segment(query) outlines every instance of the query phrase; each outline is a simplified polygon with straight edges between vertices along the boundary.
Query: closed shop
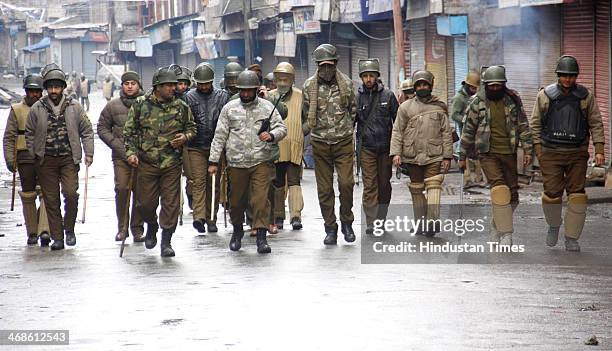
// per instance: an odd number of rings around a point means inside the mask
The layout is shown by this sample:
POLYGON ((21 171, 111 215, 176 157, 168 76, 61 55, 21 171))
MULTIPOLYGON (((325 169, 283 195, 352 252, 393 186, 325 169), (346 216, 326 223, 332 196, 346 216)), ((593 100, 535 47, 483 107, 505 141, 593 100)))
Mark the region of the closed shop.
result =
POLYGON ((425 69, 425 18, 421 18, 408 21, 408 34, 410 38, 410 68, 411 76, 415 72, 419 70, 425 69))
POLYGON ((370 56, 379 58, 381 71, 381 77, 386 87, 391 87, 390 65, 391 39, 389 38, 391 34, 391 27, 388 20, 387 22, 377 22, 374 24, 370 25, 370 29, 368 33, 380 40, 369 39, 369 52, 370 56))
MULTIPOLYGON (((356 88, 361 85, 361 81, 359 75, 359 67, 358 62, 360 60, 372 57, 373 58, 377 57, 375 54, 369 55, 368 44, 368 39, 363 40, 353 41, 351 43, 351 53, 353 62, 351 75, 356 88)), ((382 58, 378 57, 380 61, 380 59, 382 58)))

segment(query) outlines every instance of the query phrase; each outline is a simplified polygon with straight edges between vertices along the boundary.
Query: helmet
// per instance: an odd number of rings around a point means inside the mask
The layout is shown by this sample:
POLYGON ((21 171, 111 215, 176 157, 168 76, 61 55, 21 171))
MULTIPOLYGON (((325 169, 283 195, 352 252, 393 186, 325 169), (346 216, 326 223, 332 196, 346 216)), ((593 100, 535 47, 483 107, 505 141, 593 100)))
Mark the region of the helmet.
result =
POLYGON ((369 58, 367 59, 361 59, 358 61, 359 69, 359 75, 361 76, 363 73, 368 72, 374 72, 378 74, 380 77, 380 66, 378 58, 369 58))
POLYGON ((223 77, 219 82, 219 87, 222 89, 226 88, 225 87, 225 80, 223 77))
POLYGON ((235 62, 229 62, 229 63, 225 65, 224 72, 224 78, 235 77, 236 77, 245 69, 239 63, 235 62))
POLYGON ((338 57, 336 47, 330 44, 321 44, 315 49, 313 53, 314 61, 318 63, 325 61, 337 61, 338 57))
POLYGON ((162 84, 169 83, 178 83, 178 76, 182 73, 182 69, 177 65, 174 64, 167 67, 160 68, 154 73, 152 81, 152 85, 155 86, 162 84))
POLYGON ((273 71, 273 73, 285 73, 290 74, 295 76, 295 70, 292 64, 291 64, 287 62, 280 62, 273 71))
POLYGON ((461 85, 466 84, 475 88, 477 88, 480 86, 480 82, 481 78, 480 79, 480 74, 474 71, 470 71, 461 85))
POLYGON ((482 81, 486 84, 493 83, 503 83, 507 82, 505 71, 505 67, 500 65, 495 66, 491 66, 487 68, 484 72, 482 81))
POLYGON ((211 82, 214 80, 214 71, 210 64, 206 63, 207 62, 203 62, 196 66, 196 67, 193 73, 193 78, 195 82, 201 84, 211 82))
POLYGON ((259 79, 255 71, 252 71, 246 70, 241 72, 238 76, 236 87, 236 88, 241 89, 247 89, 258 88, 260 85, 259 79))
POLYGON ((61 81, 64 87, 67 87, 66 81, 66 77, 65 73, 61 70, 57 64, 52 63, 47 65, 41 70, 41 74, 43 78, 43 84, 44 88, 47 88, 49 82, 53 80, 61 81))
POLYGON ((264 83, 271 82, 273 81, 274 77, 273 73, 271 72, 267 74, 264 77, 264 83))
POLYGON ((181 73, 177 75, 177 80, 182 81, 188 81, 190 84, 191 82, 191 78, 192 72, 186 67, 181 66, 181 73))
POLYGON ((413 88, 418 82, 423 81, 427 82, 429 85, 433 87, 434 83, 434 76, 431 72, 423 70, 419 70, 421 71, 416 71, 413 75, 412 79, 413 83, 413 88))
POLYGON ((40 75, 36 74, 31 74, 26 76, 23 80, 23 88, 26 89, 37 89, 42 90, 43 88, 43 79, 40 75))
POLYGON ((72 76, 75 77, 77 76, 77 72, 76 71, 72 71, 72 76))
POLYGON ((559 74, 563 74, 578 75, 579 73, 579 66, 577 61, 575 57, 567 55, 563 55, 558 59, 556 68, 555 73, 559 74))
POLYGON ((401 90, 404 91, 410 90, 414 90, 414 85, 413 87, 412 79, 410 78, 406 79, 401 83, 401 90))

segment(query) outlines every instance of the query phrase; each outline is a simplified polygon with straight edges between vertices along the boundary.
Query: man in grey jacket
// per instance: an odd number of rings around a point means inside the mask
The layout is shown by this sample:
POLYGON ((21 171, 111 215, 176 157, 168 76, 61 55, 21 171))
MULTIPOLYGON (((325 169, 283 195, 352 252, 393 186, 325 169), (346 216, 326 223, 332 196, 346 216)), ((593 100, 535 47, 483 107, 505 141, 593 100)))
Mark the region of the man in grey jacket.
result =
POLYGON ((48 94, 33 105, 29 113, 25 131, 27 147, 36 159, 36 168, 47 211, 51 235, 54 242, 51 246, 51 250, 60 250, 64 248, 64 229, 66 237, 66 244, 72 246, 76 244, 76 238, 74 230, 78 208, 78 173, 84 149, 86 167, 93 163, 94 141, 92 126, 82 106, 75 100, 62 94, 67 85, 64 72, 55 64, 50 64, 43 69, 42 74, 45 88, 48 94), (65 215, 62 219, 60 195, 60 184, 65 204, 65 215))
POLYGON ((127 71, 121 77, 121 87, 120 96, 109 101, 102 111, 97 126, 97 131, 101 140, 112 149, 112 156, 114 173, 116 213, 118 221, 118 231, 115 237, 115 241, 121 241, 127 236, 128 220, 134 242, 144 242, 144 222, 136 208, 135 195, 132 199, 131 216, 126 207, 129 191, 136 188, 136 168, 131 167, 127 162, 123 133, 123 128, 127 119, 129 110, 136 98, 143 95, 141 88, 140 77, 137 72, 127 71), (130 175, 132 178, 132 186, 129 190, 130 175))
POLYGON ((223 149, 226 151, 229 179, 232 189, 230 193, 230 215, 234 229, 230 243, 230 250, 235 251, 240 249, 243 235, 242 220, 248 205, 253 215, 252 228, 256 229, 258 253, 270 253, 272 249, 267 245, 266 235, 271 209, 270 203, 267 199, 275 170, 273 161, 278 158, 279 151, 277 143, 287 135, 287 129, 273 104, 266 100, 258 97, 259 80, 255 72, 245 70, 239 74, 237 85, 241 99, 228 102, 221 111, 210 150, 208 173, 214 176, 218 170, 218 165, 223 149))

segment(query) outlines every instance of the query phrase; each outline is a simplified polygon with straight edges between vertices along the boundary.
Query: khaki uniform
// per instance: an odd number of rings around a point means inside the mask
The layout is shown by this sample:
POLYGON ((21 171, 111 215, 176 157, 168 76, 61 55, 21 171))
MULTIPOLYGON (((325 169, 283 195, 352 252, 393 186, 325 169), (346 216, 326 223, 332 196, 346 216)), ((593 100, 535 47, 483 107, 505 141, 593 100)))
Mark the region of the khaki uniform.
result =
MULTIPOLYGON (((301 185, 301 180, 302 172, 301 165, 303 156, 304 142, 304 137, 302 129, 301 112, 303 101, 303 95, 301 90, 293 87, 290 95, 286 97, 282 101, 288 110, 288 115, 284 122, 287 127, 287 137, 279 142, 279 158, 275 166, 276 172, 273 184, 274 191, 273 204, 274 209, 273 214, 274 220, 285 220, 285 200, 288 192, 288 199, 290 219, 296 218, 301 219, 301 212, 304 206, 301 185)), ((270 100, 277 101, 279 93, 276 89, 269 92, 270 100)))
POLYGON ((586 204, 587 200, 584 188, 586 179, 587 163, 589 158, 588 145, 591 137, 595 153, 604 154, 605 135, 600 112, 592 92, 581 86, 577 86, 575 91, 579 91, 585 96, 579 101, 582 114, 587 120, 588 130, 585 139, 579 147, 564 146, 548 143, 542 139, 543 127, 543 121, 548 112, 551 101, 544 89, 539 92, 530 121, 530 126, 533 133, 533 140, 542 173, 544 190, 542 197, 542 203, 547 223, 552 227, 559 227, 562 222, 561 218, 562 210, 562 197, 565 190, 568 196, 568 206, 565 218, 565 235, 571 238, 578 239, 581 234, 586 214, 586 204))
POLYGON ((80 88, 80 98, 81 104, 85 109, 86 107, 86 111, 89 111, 89 108, 90 104, 88 94, 89 96, 89 81, 86 79, 82 80, 77 84, 79 84, 80 88))
POLYGON ((94 151, 94 138, 92 126, 81 106, 76 100, 64 96, 58 105, 54 105, 46 95, 33 105, 29 114, 25 132, 27 147, 36 158, 36 168, 47 211, 52 240, 64 240, 64 230, 73 234, 78 208, 78 173, 83 151, 85 155, 93 157, 94 151), (64 200, 65 215, 62 219, 60 196, 60 185, 64 200))
POLYGON ((97 131, 100 138, 104 143, 112 149, 112 155, 114 175, 115 204, 118 228, 118 232, 125 233, 128 227, 128 221, 132 234, 137 237, 144 233, 143 220, 136 208, 136 196, 134 192, 132 194, 131 207, 130 211, 126 208, 128 193, 137 188, 137 170, 130 166, 127 162, 124 139, 123 138, 123 129, 128 117, 129 109, 135 100, 135 98, 127 98, 121 91, 121 96, 110 101, 104 108, 101 113, 97 126, 97 131), (132 179, 132 189, 128 189, 131 173, 135 173, 132 179))
POLYGON ((37 175, 35 171, 35 162, 34 158, 28 151, 25 136, 25 128, 30 108, 25 102, 12 105, 8 118, 3 141, 5 161, 7 165, 17 166, 16 170, 19 174, 21 189, 19 193, 22 203, 24 219, 25 220, 26 234, 39 236, 44 233, 49 233, 49 230, 46 211, 42 197, 40 200, 40 206, 37 210, 36 203, 37 196, 36 187, 38 183, 37 175))
MULTIPOLYGON (((450 106, 449 113, 451 119, 457 127, 457 132, 459 136, 461 136, 463 125, 463 121, 469 101, 471 97, 467 93, 464 88, 461 88, 453 98, 450 106)), ((481 164, 476 155, 472 151, 466 160, 466 166, 463 178, 464 186, 470 185, 471 177, 471 163, 473 164, 474 170, 475 182, 480 183, 483 181, 481 164)), ((461 146, 459 141, 457 146, 461 146)))
POLYGON ((340 203, 340 222, 350 224, 355 220, 352 212, 354 179, 353 173, 354 153, 353 128, 357 110, 357 105, 352 81, 342 73, 337 71, 335 80, 330 85, 318 78, 316 74, 305 81, 303 92, 302 124, 305 134, 310 133, 311 137, 310 141, 313 151, 318 197, 322 215, 327 229, 337 230, 336 216, 334 211, 335 196, 333 184, 334 166, 338 176, 338 183, 340 203))
MULTIPOLYGON (((411 181, 409 187, 412 197, 414 215, 415 219, 424 218, 428 220, 438 220, 440 213, 440 205, 441 187, 444 177, 440 172, 440 162, 445 159, 452 159, 452 131, 448 120, 447 109, 446 105, 434 96, 424 99, 416 97, 401 104, 393 128, 391 139, 390 156, 400 155, 402 163, 406 163, 411 181), (426 198, 423 191, 427 194, 426 198)), ((432 233, 440 230, 436 227, 431 229, 432 233)))

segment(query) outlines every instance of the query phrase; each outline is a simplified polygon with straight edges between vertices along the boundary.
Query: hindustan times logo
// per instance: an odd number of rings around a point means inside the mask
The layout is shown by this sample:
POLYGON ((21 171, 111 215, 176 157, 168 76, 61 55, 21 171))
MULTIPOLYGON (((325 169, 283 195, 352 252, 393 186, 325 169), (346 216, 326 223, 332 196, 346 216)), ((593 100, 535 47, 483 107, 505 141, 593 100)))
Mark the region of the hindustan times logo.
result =
POLYGON ((436 227, 441 229, 444 232, 451 232, 458 236, 462 236, 469 232, 484 232, 487 217, 474 219, 427 219, 422 217, 417 219, 406 217, 396 216, 395 219, 385 219, 387 220, 377 219, 373 221, 373 234, 378 237, 382 236, 385 232, 406 232, 413 236, 419 231, 425 232, 436 227))

